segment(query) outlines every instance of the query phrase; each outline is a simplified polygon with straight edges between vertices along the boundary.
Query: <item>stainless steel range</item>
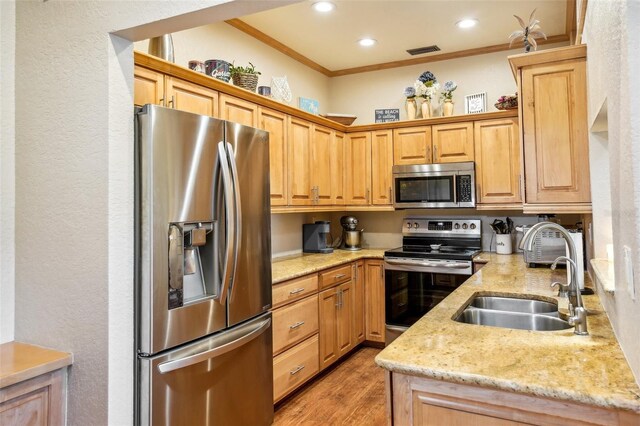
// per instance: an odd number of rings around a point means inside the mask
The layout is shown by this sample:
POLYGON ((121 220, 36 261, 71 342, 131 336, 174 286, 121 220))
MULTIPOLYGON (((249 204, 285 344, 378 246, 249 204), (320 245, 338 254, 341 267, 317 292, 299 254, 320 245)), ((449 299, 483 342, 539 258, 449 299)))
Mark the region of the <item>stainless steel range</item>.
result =
POLYGON ((386 251, 384 257, 385 265, 386 343, 393 341, 405 330, 428 312, 473 274, 473 259, 481 250, 481 221, 476 219, 438 219, 422 216, 408 216, 403 221, 403 247, 386 251))

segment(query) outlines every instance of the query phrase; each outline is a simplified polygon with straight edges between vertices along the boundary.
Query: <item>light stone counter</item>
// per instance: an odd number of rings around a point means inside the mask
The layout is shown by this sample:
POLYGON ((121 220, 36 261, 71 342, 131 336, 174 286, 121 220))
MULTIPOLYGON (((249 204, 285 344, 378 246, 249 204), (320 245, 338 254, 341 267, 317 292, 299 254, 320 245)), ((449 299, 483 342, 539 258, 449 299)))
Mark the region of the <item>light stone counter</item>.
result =
POLYGON ((640 391, 616 339, 607 316, 599 302, 598 295, 584 296, 585 306, 595 314, 588 316, 589 336, 575 336, 572 329, 557 331, 526 331, 460 323, 452 320, 477 292, 501 295, 518 294, 534 295, 541 299, 557 299, 549 285, 554 279, 564 281, 566 271, 545 269, 526 268, 521 255, 498 255, 491 253, 482 253, 481 257, 489 263, 380 353, 376 358, 377 365, 393 372, 459 383, 463 383, 615 409, 631 410, 640 413, 640 391))
POLYGON ((272 283, 274 284, 301 276, 361 259, 368 258, 382 259, 386 249, 364 249, 357 251, 335 250, 333 253, 325 254, 302 254, 274 260, 272 264, 272 283))

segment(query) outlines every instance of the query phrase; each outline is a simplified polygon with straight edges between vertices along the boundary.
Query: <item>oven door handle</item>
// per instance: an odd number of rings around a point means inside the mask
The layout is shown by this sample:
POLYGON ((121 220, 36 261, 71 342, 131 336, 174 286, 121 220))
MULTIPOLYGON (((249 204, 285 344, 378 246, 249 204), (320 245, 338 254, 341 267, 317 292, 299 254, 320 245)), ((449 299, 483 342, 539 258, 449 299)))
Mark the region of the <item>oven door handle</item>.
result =
POLYGON ((464 263, 449 263, 445 264, 440 265, 446 268, 457 269, 464 269, 469 267, 469 265, 464 263))

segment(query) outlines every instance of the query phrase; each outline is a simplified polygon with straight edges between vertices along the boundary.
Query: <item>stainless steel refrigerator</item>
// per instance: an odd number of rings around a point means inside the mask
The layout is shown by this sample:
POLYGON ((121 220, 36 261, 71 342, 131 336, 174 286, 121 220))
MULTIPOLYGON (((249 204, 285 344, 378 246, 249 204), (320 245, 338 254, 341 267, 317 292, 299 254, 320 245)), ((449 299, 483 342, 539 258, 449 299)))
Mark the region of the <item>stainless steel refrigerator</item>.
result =
POLYGON ((153 105, 146 105, 135 113, 136 131, 136 375, 137 423, 144 425, 267 425, 273 421, 273 391, 271 305, 271 264, 268 132, 216 119, 153 105))

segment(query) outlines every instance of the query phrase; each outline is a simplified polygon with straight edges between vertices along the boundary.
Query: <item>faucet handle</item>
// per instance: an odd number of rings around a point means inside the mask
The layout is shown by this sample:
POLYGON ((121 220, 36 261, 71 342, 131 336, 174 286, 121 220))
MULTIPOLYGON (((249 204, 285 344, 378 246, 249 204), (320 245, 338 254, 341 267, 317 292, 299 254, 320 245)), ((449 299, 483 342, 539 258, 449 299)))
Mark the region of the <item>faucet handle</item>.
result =
POLYGON ((554 282, 550 285, 552 289, 553 288, 558 287, 558 296, 561 297, 568 297, 569 289, 570 291, 570 286, 569 284, 565 284, 558 282, 554 282))

